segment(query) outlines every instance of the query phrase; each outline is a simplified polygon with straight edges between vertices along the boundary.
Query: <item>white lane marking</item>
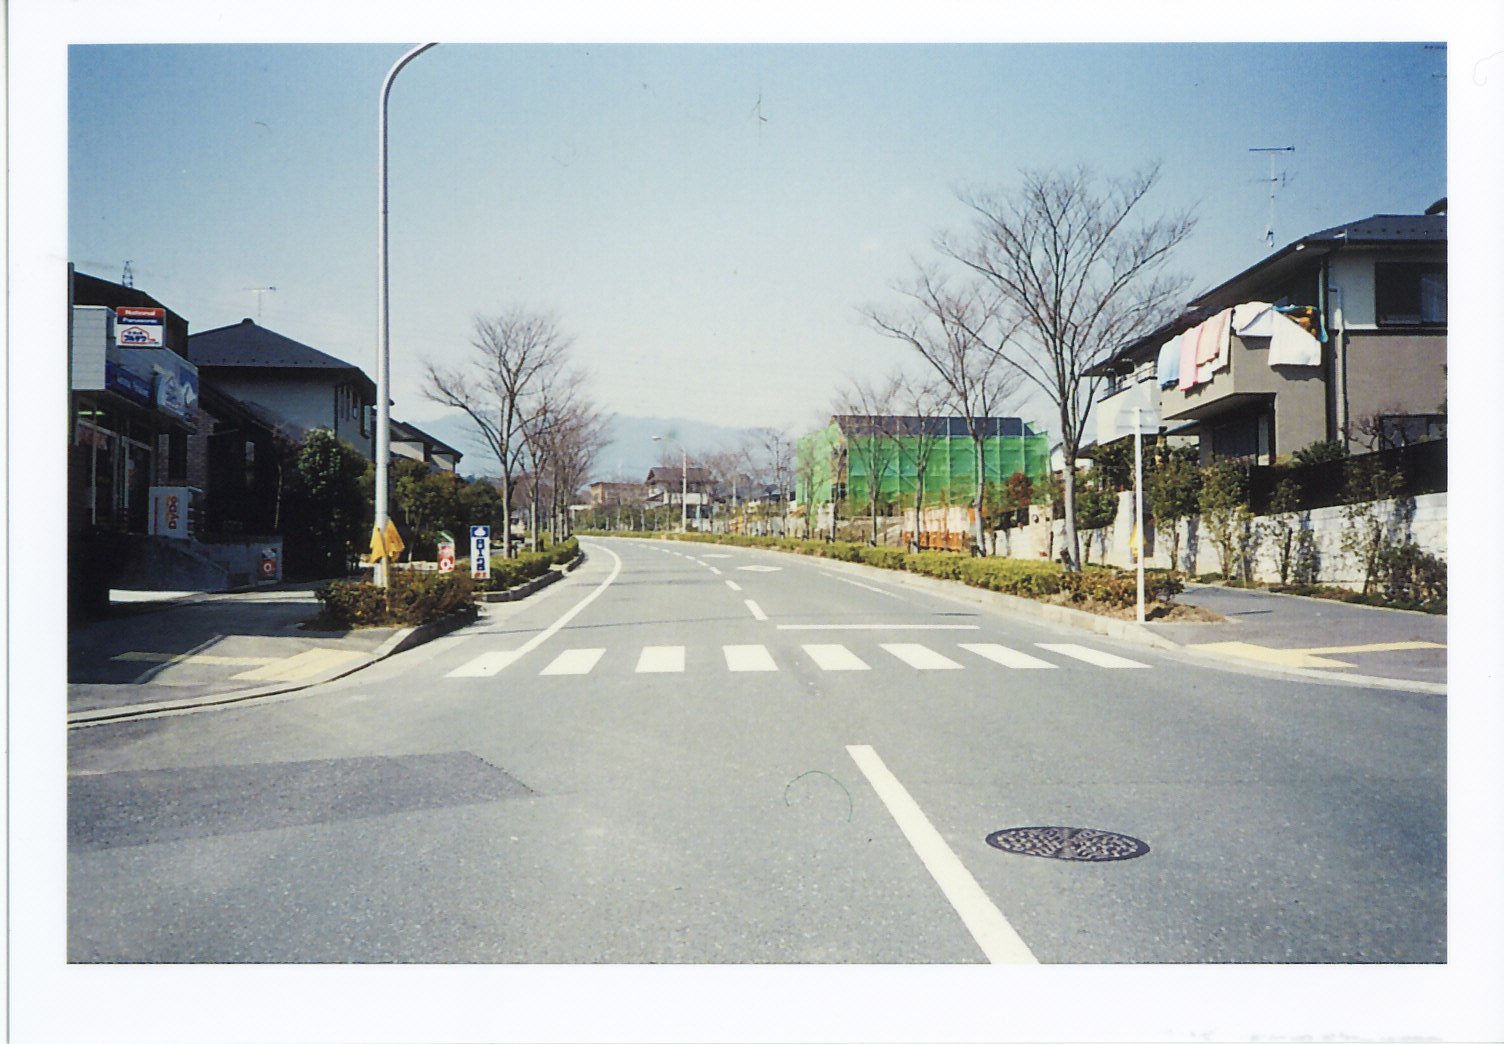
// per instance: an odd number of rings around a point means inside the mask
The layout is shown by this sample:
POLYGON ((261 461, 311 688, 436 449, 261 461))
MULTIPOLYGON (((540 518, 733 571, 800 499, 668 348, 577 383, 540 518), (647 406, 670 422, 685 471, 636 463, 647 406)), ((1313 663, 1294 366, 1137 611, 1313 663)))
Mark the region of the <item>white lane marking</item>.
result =
POLYGON ((715 575, 723 575, 720 569, 714 566, 709 566, 710 571, 715 575))
POLYGON ((623 566, 621 558, 607 546, 590 543, 590 547, 600 549, 613 558, 615 565, 606 579, 578 603, 563 614, 548 627, 516 650, 502 653, 484 653, 468 663, 448 673, 446 677, 488 676, 495 673, 548 640, 605 591, 621 572, 623 566), (477 673, 470 668, 480 660, 498 660, 498 666, 477 673))
POLYGON ((961 669, 960 664, 923 645, 907 643, 882 643, 881 647, 895 657, 917 670, 938 670, 961 669))
POLYGON ((877 594, 896 599, 901 600, 900 596, 892 592, 880 589, 880 588, 845 577, 829 573, 824 573, 825 576, 863 589, 877 594))
POLYGON ((879 624, 781 624, 776 626, 780 630, 978 630, 980 625, 948 624, 879 624))
POLYGON ((1034 643, 1039 647, 1098 666, 1116 669, 1142 668, 1147 670, 1150 665, 1072 643, 1034 643))
POLYGON ((648 646, 643 648, 636 667, 636 673, 680 673, 684 671, 685 661, 685 646, 648 646))
POLYGON ((521 656, 521 651, 497 651, 480 654, 445 675, 447 677, 489 677, 498 673, 521 656))
POLYGON ((1004 666, 1017 669, 1054 669, 1057 665, 997 644, 987 643, 968 644, 960 643, 960 647, 1004 666))
POLYGON ((775 671, 779 669, 765 645, 725 645, 723 649, 728 669, 734 672, 775 671))
POLYGON ((732 558, 732 555, 723 553, 706 553, 701 557, 712 559, 725 559, 732 558))
POLYGON ((740 592, 742 589, 737 583, 731 580, 726 580, 726 585, 734 591, 740 592))
POLYGON ((1037 964, 1038 960, 929 821, 917 804, 869 745, 854 745, 846 748, 964 924, 991 964, 1037 964))
POLYGON ((738 570, 751 572, 764 573, 768 572, 781 571, 782 567, 777 566, 755 565, 737 566, 738 570))
POLYGON ((820 669, 828 671, 866 671, 871 667, 841 644, 806 644, 802 647, 820 669))
POLYGON ((590 672, 605 652, 605 648, 588 648, 584 649, 572 649, 562 652, 546 667, 539 673, 543 675, 584 675, 590 672))
POLYGON ((744 600, 745 604, 752 614, 755 620, 766 621, 768 618, 766 614, 758 605, 754 600, 744 600))

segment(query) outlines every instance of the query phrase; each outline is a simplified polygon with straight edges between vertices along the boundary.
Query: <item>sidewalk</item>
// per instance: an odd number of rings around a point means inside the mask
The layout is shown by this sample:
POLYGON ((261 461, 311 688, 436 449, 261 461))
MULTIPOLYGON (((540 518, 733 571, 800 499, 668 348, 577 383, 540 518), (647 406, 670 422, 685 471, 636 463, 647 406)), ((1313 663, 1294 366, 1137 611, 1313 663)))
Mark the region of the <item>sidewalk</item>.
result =
POLYGON ((1145 627, 1198 655, 1210 655, 1312 676, 1349 676, 1378 680, 1428 691, 1443 692, 1447 679, 1448 617, 1253 590, 1190 584, 1177 600, 1222 614, 1224 623, 1149 623, 1145 627))
POLYGON ((327 632, 303 630, 298 625, 318 614, 317 583, 280 585, 240 593, 111 592, 111 615, 70 628, 68 659, 68 719, 71 726, 138 714, 230 702, 291 691, 340 677, 430 636, 420 628, 380 628, 327 632))

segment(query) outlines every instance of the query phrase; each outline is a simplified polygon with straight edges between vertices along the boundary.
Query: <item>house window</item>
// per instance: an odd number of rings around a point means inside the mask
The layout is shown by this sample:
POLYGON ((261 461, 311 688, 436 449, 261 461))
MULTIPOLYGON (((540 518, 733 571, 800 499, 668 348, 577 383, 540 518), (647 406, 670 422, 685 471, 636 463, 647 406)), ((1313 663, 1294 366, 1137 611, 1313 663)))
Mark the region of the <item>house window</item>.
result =
POLYGON ((1447 321, 1447 277, 1445 263, 1401 262, 1375 264, 1375 293, 1377 324, 1397 326, 1444 325, 1447 321))

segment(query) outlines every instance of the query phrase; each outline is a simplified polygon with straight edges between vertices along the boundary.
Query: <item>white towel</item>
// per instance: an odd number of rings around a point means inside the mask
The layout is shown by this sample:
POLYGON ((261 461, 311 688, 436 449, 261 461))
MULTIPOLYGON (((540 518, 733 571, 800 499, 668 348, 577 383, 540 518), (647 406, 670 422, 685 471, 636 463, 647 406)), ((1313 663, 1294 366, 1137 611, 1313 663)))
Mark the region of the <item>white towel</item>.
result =
POLYGON ((1239 337, 1269 337, 1273 335, 1273 324, 1270 317, 1278 314, 1273 311, 1270 304, 1262 302, 1247 302, 1233 307, 1232 328, 1239 337))
POLYGON ((1268 365, 1275 366, 1317 366, 1321 364, 1321 343, 1291 318, 1276 312, 1265 313, 1271 317, 1272 335, 1268 365))

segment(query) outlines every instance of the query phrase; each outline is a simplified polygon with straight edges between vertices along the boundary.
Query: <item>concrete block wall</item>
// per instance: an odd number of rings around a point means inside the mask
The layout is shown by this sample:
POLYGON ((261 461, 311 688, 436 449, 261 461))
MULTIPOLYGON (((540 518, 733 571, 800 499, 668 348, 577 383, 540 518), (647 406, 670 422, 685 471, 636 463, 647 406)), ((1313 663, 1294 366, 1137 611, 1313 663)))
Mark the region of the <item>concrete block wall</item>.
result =
MULTIPOLYGON (((1381 517, 1391 520, 1394 539, 1412 538, 1425 552, 1447 558, 1447 493, 1441 492, 1380 505, 1381 517)), ((1341 537, 1348 524, 1342 506, 1314 510, 1293 516, 1297 524, 1308 526, 1316 539, 1320 582, 1342 586, 1362 586, 1361 566, 1341 549, 1341 537)), ((1031 525, 998 532, 996 554, 1034 560, 1056 559, 1064 545, 1064 521, 1050 521, 1045 511, 1031 512, 1031 525)), ((1130 549, 1133 515, 1132 492, 1119 493, 1119 510, 1114 523, 1097 531, 1080 531, 1083 555, 1089 562, 1131 568, 1134 562, 1130 549)), ((1216 548, 1202 536, 1198 516, 1180 521, 1180 561, 1175 567, 1193 574, 1222 571, 1216 548)), ((1148 567, 1170 568, 1171 536, 1162 526, 1156 533, 1150 523, 1148 567)), ((1259 545, 1254 578, 1271 583, 1279 579, 1277 559, 1269 539, 1259 545)), ((1256 522, 1269 523, 1276 516, 1262 516, 1256 522)))

